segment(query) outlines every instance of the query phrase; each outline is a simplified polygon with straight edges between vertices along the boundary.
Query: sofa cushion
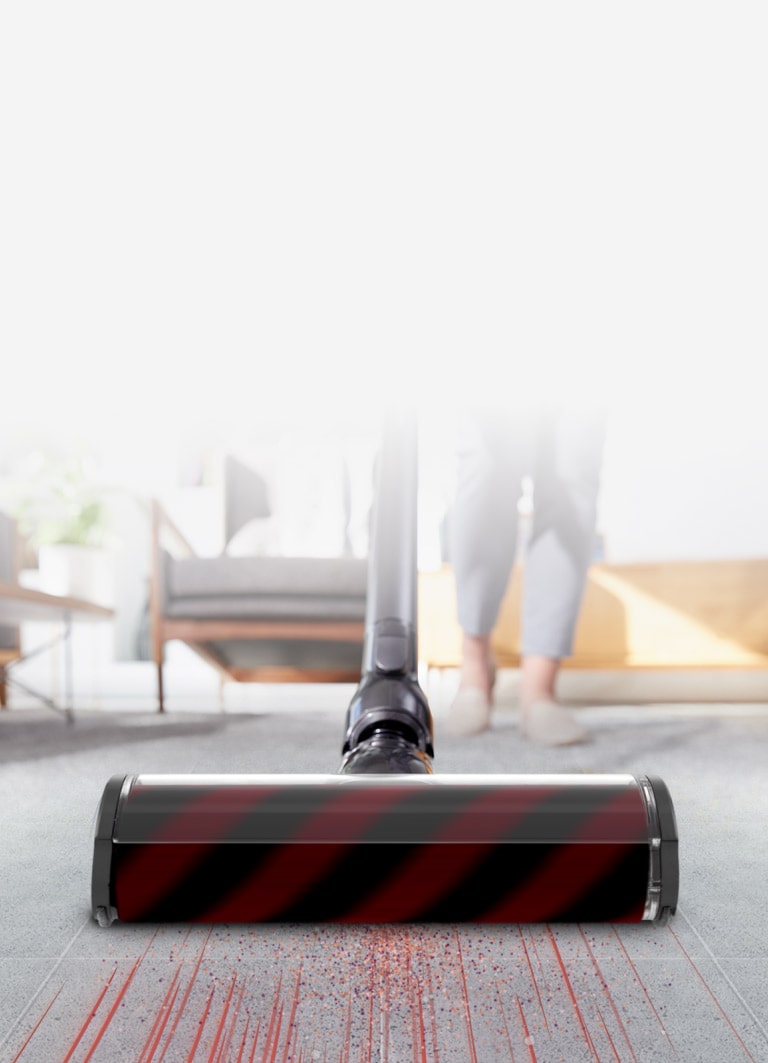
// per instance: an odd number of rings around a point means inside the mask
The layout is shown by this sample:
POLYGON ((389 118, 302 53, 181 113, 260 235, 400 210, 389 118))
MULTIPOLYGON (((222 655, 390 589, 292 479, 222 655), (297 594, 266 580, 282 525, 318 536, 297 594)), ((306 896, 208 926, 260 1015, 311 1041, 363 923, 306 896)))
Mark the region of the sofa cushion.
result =
POLYGON ((175 597, 166 601, 163 611, 168 619, 189 619, 212 620, 232 619, 247 620, 311 620, 324 621, 341 620, 363 620, 365 615, 365 600, 358 598, 346 598, 316 595, 311 597, 293 596, 259 596, 237 595, 221 596, 210 595, 175 597))
POLYGON ((305 558, 227 557, 173 559, 167 552, 163 557, 163 612, 170 617, 267 619, 272 618, 358 619, 364 618, 367 578, 367 561, 354 558, 305 558))

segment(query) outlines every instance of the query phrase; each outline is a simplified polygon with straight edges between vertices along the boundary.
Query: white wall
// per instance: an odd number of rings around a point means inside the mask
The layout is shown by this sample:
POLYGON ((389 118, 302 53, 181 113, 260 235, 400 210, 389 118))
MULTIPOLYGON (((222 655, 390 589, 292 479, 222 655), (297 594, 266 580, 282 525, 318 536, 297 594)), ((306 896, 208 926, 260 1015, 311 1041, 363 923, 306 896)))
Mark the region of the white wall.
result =
POLYGON ((723 396, 723 402, 691 403, 617 405, 610 414, 606 444, 599 521, 605 540, 606 560, 613 562, 684 559, 730 559, 768 556, 768 424, 753 396, 744 395, 743 401, 732 406, 723 396))
POLYGON ((129 5, 6 5, 0 16, 0 95, 13 102, 2 115, 3 165, 0 175, 0 272, 4 418, 22 424, 74 426, 119 441, 127 461, 141 450, 153 481, 164 485, 175 420, 275 421, 302 411, 327 420, 365 417, 383 398, 415 393, 421 405, 435 405, 446 382, 455 394, 524 389, 533 376, 543 386, 592 388, 607 375, 618 380, 628 407, 614 408, 602 516, 610 558, 763 554, 767 536, 762 490, 763 428, 738 418, 738 398, 724 427, 713 399, 724 384, 759 394, 765 376, 768 215, 766 137, 765 5, 559 5, 328 4, 317 5, 129 5), (666 411, 651 416, 641 391, 677 393, 666 411), (705 384, 711 416, 697 417, 697 389, 705 384))

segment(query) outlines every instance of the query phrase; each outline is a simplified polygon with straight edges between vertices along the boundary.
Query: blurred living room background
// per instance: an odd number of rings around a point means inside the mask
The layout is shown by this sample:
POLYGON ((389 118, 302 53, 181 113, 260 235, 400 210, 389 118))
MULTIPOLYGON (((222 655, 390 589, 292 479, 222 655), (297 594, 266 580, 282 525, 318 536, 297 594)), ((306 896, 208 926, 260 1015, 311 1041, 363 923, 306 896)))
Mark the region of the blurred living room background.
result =
MULTIPOLYGON (((19 710, 40 705, 32 690, 62 704, 65 696, 65 654, 69 652, 75 709, 155 710, 158 706, 157 655, 163 658, 164 708, 170 711, 243 711, 346 703, 333 684, 353 682, 360 658, 358 635, 344 634, 345 656, 327 655, 337 674, 320 675, 328 644, 311 645, 291 675, 265 621, 361 623, 369 520, 382 411, 373 405, 366 416, 328 419, 307 410, 276 412, 234 424, 224 418, 192 419, 182 414, 134 433, 52 420, 50 429, 9 421, 0 431, 0 511, 18 533, 12 559, 6 534, 1 591, 17 585, 110 608, 108 617, 75 614, 69 649, 55 641, 47 653, 33 652, 60 633, 64 614, 56 610, 5 624, 5 654, 22 686, 7 686, 8 706, 19 710), (310 611, 294 597, 305 574, 279 567, 306 558, 329 562, 330 579, 352 580, 343 601, 326 586, 327 616, 319 597, 310 611), (218 641, 208 629, 169 629, 160 644, 152 625, 173 620, 172 581, 180 581, 179 614, 192 621, 222 623, 218 641), (189 559, 177 570, 153 571, 153 551, 189 559), (265 646, 261 657, 241 650, 243 640, 265 646), (169 583, 157 591, 165 602, 153 602, 152 578, 169 583), (348 576, 332 568, 342 558, 353 565, 348 576), (153 544, 165 521, 173 535, 153 544)), ((757 418, 714 419, 711 406, 688 411, 683 423, 672 404, 640 407, 616 402, 608 409, 595 552, 573 657, 561 676, 561 694, 577 703, 765 700, 768 696, 768 501, 759 489, 768 445, 768 428, 757 418)), ((460 658, 450 557, 450 512, 454 488, 457 409, 427 407, 419 413, 419 642, 422 674, 438 714, 450 693, 460 658)), ((518 560, 494 638, 506 679, 507 703, 513 707, 519 633, 518 616, 525 539, 535 504, 533 485, 527 478, 509 490, 519 492, 518 560)))
MULTIPOLYGON (((768 506, 763 488, 768 439, 764 410, 768 158, 761 138, 763 42, 723 9, 666 11, 663 32, 644 11, 562 10, 555 21, 533 9, 497 13, 406 4, 398 13, 308 6, 298 19, 278 8, 130 12, 52 7, 42 28, 32 8, 10 7, 0 47, 0 75, 6 97, 1 205, 3 415, 0 424, 0 508, 20 528, 24 550, 6 558, 3 580, 108 605, 114 616, 74 621, 72 662, 78 705, 155 705, 151 579, 154 499, 200 559, 363 558, 376 416, 389 403, 414 402, 422 427, 420 547, 423 655, 438 673, 455 665, 457 649, 444 531, 452 484, 455 411, 467 400, 532 392, 603 404, 609 413, 596 554, 572 668, 563 673, 563 688, 588 699, 639 696, 766 697, 768 506), (68 585, 56 555, 93 553, 93 583, 68 585), (234 503, 242 504, 243 528, 232 525, 234 503)), ((193 632, 165 640, 167 707, 258 699, 265 684, 219 684, 219 670, 190 648, 193 632)), ((13 665, 17 679, 55 693, 67 646, 13 665)), ((515 587, 511 588, 497 643, 510 670, 516 661, 515 587)), ((351 566, 350 602, 337 602, 337 624, 357 623, 361 575, 351 566)), ((214 566, 171 569, 185 584, 215 591, 214 566)), ((23 646, 48 638, 48 620, 20 620, 23 646)), ((269 693, 287 699, 290 682, 269 693)))

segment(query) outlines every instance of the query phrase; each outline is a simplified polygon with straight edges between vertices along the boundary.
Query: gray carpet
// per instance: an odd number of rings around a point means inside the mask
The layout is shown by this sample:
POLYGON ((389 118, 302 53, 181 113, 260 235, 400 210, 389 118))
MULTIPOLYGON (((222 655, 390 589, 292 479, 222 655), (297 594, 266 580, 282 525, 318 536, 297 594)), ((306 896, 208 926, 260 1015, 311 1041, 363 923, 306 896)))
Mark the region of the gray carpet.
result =
POLYGON ((334 772, 337 766, 344 704, 339 712, 214 716, 80 713, 73 727, 45 711, 0 713, 0 986, 0 1061, 183 1060, 387 1061, 610 1060, 768 1061, 768 769, 768 711, 761 707, 664 706, 582 710, 595 738, 589 745, 556 751, 537 749, 519 739, 513 713, 500 713, 491 732, 470 740, 443 739, 438 731, 437 769, 442 772, 651 772, 663 776, 675 799, 681 840, 681 898, 678 915, 664 928, 625 925, 461 927, 190 926, 97 928, 89 919, 91 840, 96 808, 106 779, 117 772, 334 772))

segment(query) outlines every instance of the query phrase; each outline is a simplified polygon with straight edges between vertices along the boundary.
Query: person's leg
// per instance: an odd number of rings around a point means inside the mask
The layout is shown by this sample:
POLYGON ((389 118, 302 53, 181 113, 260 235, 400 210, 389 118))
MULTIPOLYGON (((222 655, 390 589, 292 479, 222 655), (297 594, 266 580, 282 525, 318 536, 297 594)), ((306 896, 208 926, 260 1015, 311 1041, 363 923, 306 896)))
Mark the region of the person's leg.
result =
POLYGON ((506 591, 515 554, 517 525, 517 505, 526 458, 523 433, 510 415, 503 416, 498 412, 466 412, 459 437, 456 496, 452 512, 451 558, 456 582, 458 620, 463 633, 461 670, 458 695, 451 707, 446 728, 456 734, 471 734, 486 728, 490 720, 490 704, 495 671, 490 641, 502 599, 506 591))
POLYGON ((524 571, 520 695, 523 730, 533 739, 555 745, 583 740, 587 733, 572 714, 556 703, 556 683, 561 660, 570 655, 587 574, 592 559, 605 423, 599 414, 586 411, 562 410, 542 426, 534 489, 534 523, 524 571))
POLYGON ((520 681, 520 701, 523 706, 530 705, 537 701, 546 699, 555 700, 556 696, 556 682, 560 666, 560 659, 537 654, 528 653, 521 656, 520 681))

